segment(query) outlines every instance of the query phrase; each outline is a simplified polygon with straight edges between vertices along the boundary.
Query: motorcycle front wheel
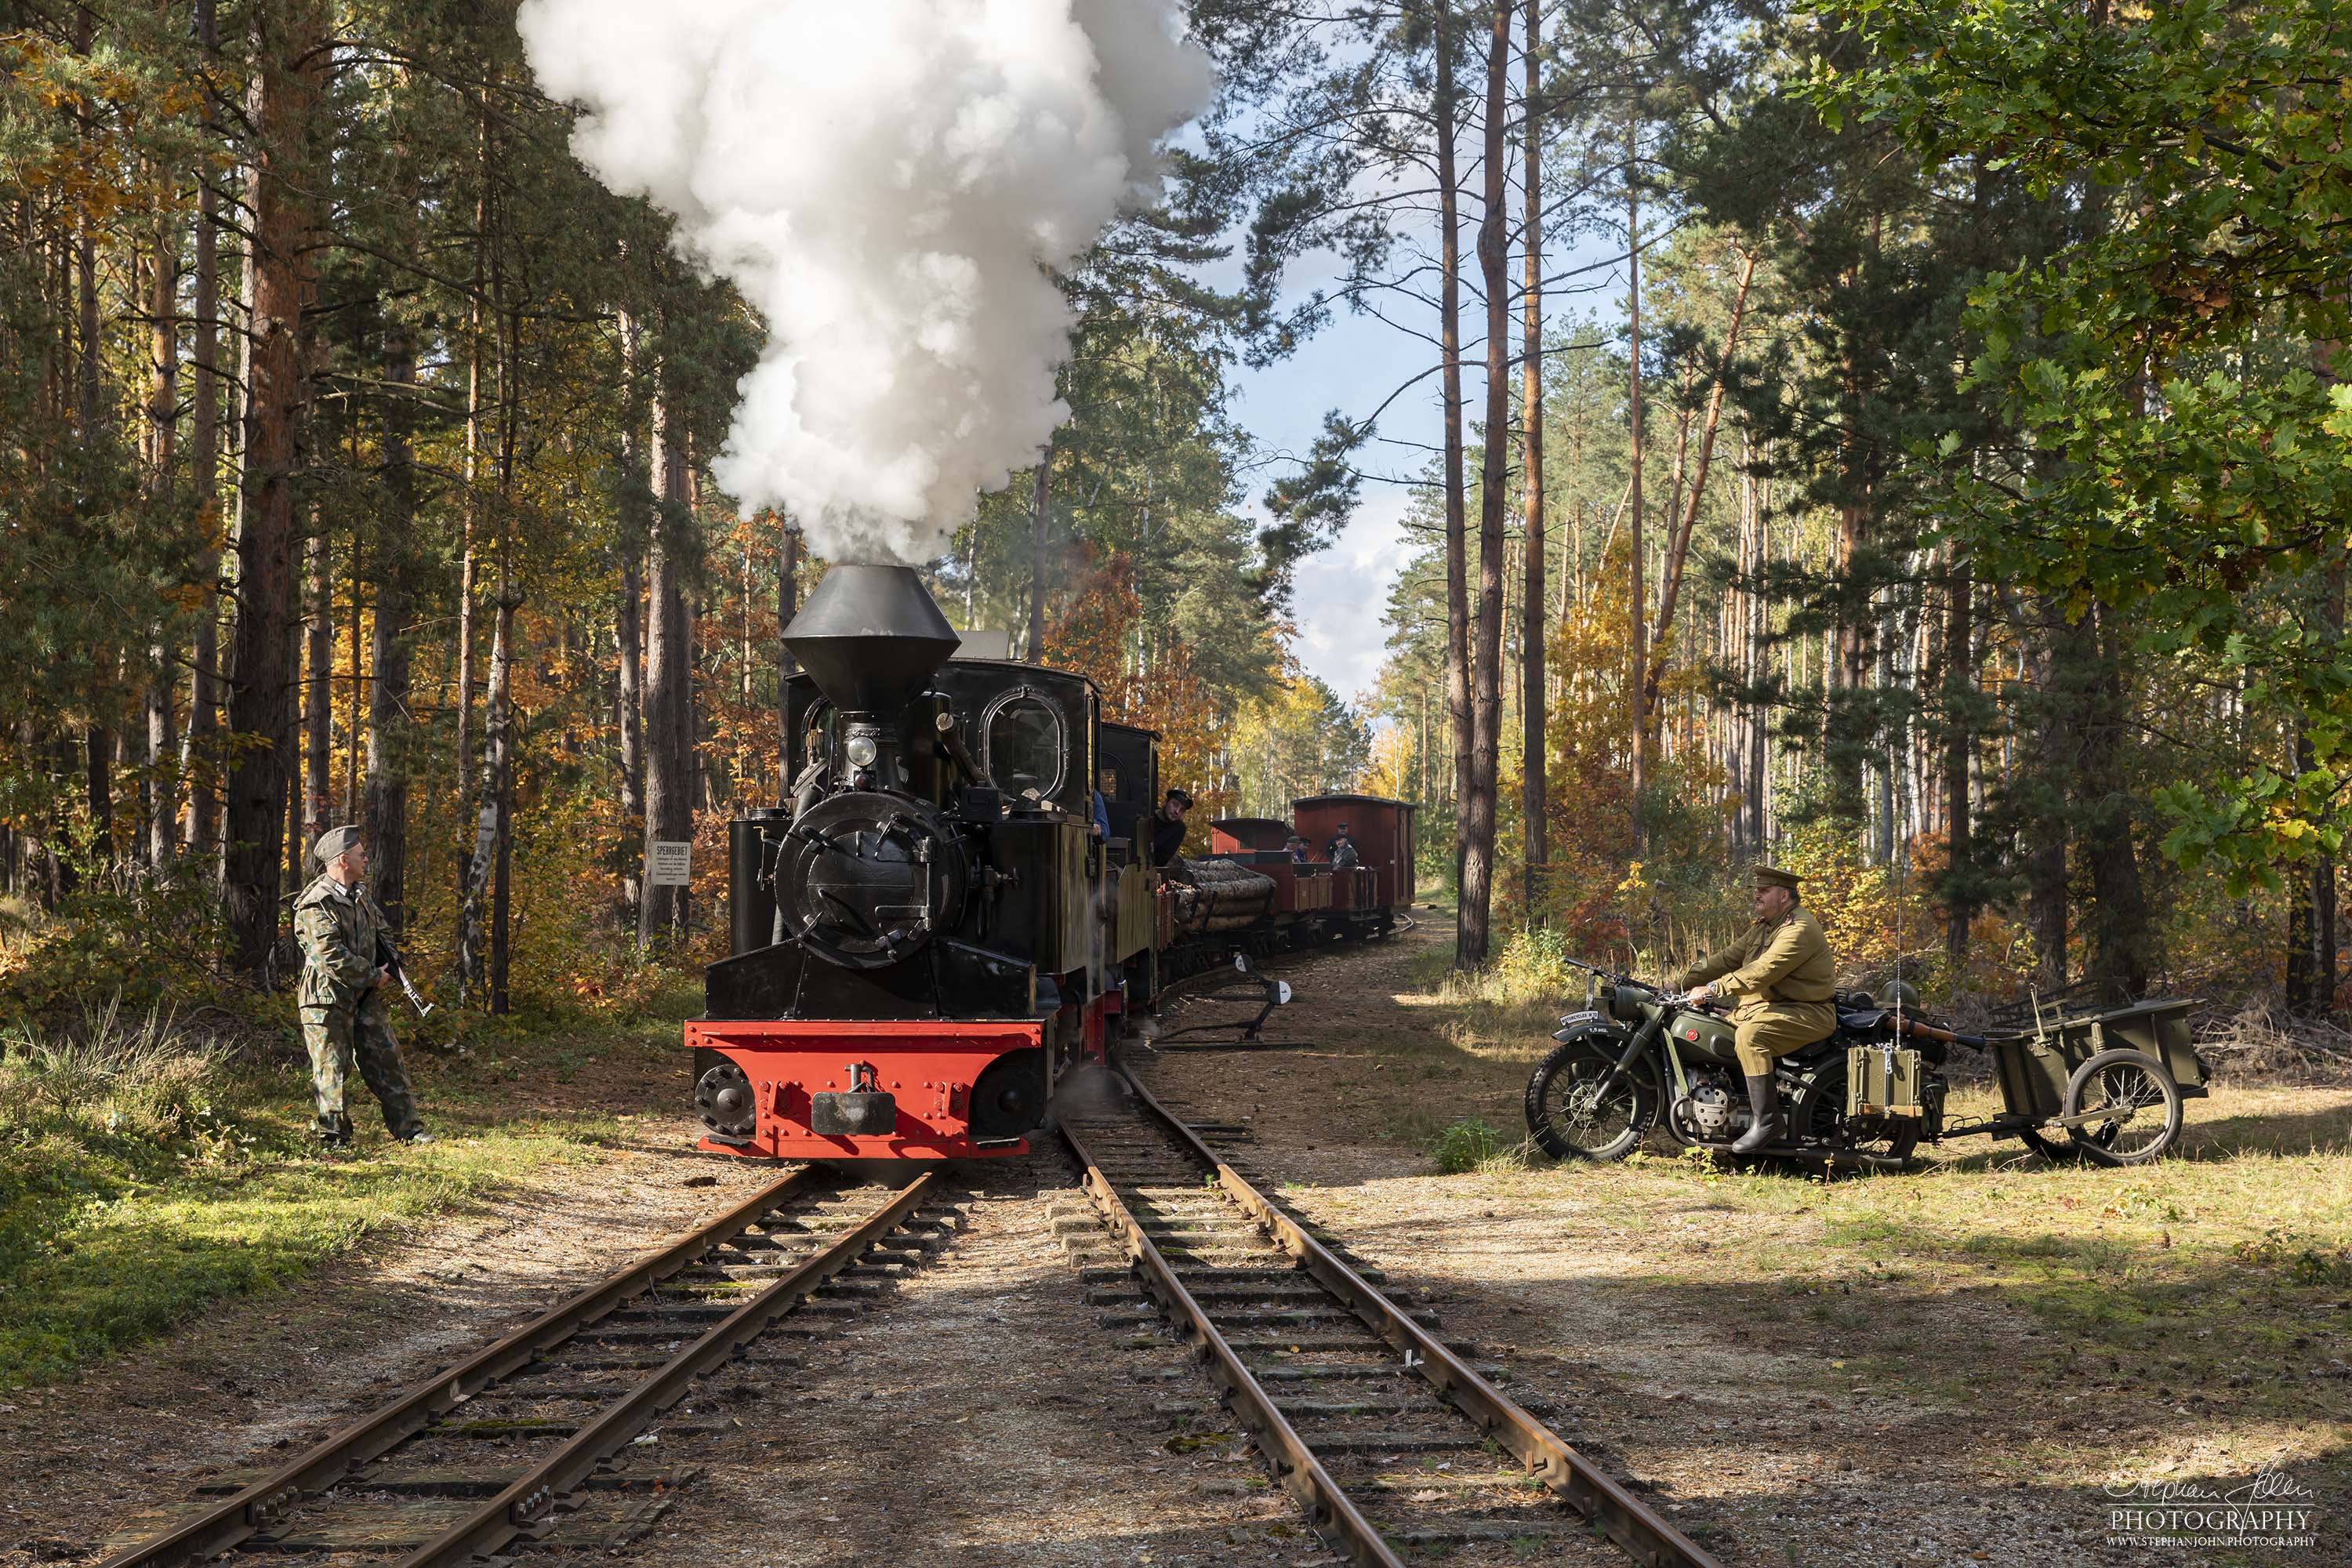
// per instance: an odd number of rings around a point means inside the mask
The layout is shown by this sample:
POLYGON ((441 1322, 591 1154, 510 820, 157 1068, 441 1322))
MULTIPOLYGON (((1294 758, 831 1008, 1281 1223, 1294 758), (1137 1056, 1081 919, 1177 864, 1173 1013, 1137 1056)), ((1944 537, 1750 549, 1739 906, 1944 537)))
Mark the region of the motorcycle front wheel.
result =
POLYGON ((1659 1100, 1653 1065, 1642 1061, 1602 1093, 1600 1087, 1617 1058, 1591 1041, 1579 1040, 1559 1046, 1538 1066, 1526 1089, 1525 1114, 1530 1135, 1538 1146, 1555 1159, 1618 1160, 1636 1149, 1655 1123, 1659 1100))

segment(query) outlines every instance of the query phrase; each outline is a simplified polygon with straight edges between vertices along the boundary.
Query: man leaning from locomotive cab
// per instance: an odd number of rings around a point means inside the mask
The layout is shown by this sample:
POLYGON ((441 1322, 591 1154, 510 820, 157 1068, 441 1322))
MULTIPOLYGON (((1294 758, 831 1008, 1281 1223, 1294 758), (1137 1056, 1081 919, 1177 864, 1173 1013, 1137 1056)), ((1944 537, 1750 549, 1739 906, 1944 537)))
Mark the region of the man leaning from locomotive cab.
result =
POLYGON ((1811 911, 1799 907, 1800 878, 1777 867, 1756 866, 1755 921, 1738 941, 1686 969, 1675 982, 1696 1005, 1724 998, 1734 1002, 1735 1049, 1746 1079, 1754 1123, 1731 1147, 1735 1154, 1750 1154, 1780 1139, 1784 1131, 1773 1083, 1773 1059, 1828 1037, 1836 1028, 1832 962, 1823 931, 1811 911))
POLYGON ((1174 864, 1179 858, 1185 835, 1185 815, 1193 803, 1186 790, 1172 787, 1166 792, 1161 804, 1151 817, 1150 845, 1151 863, 1155 868, 1165 868, 1174 864))

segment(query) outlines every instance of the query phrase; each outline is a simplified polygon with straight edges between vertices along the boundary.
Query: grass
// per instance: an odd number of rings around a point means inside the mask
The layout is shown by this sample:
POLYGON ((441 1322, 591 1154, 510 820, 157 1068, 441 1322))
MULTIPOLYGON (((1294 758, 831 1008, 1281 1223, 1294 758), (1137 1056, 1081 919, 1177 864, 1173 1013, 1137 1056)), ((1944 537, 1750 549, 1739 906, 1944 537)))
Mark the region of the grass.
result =
POLYGON ((1430 1144, 1430 1155, 1442 1174, 1462 1174, 1498 1166, 1520 1146, 1475 1117, 1451 1124, 1439 1132, 1430 1144))
POLYGON ((290 1038, 233 1051, 162 1012, 136 1016, 109 1005, 58 1030, 19 1025, 0 1032, 0 1388, 53 1381, 231 1298, 282 1289, 373 1234, 459 1206, 529 1179, 542 1181, 600 1159, 593 1145, 613 1139, 618 1120, 596 1095, 551 1092, 602 1059, 639 1060, 677 1048, 675 1033, 661 1025, 550 1042, 513 1034, 485 1035, 464 1059, 406 1053, 423 1107, 443 1142, 414 1149, 384 1140, 372 1100, 355 1081, 352 1106, 364 1152, 359 1159, 326 1159, 310 1142, 309 1075, 290 1038))
MULTIPOLYGON (((1836 1178, 1733 1171, 1657 1149, 1609 1166, 1509 1159, 1523 1087, 1560 1013, 1581 1007, 1584 992, 1529 951, 1469 981, 1446 975, 1447 943, 1428 942, 1397 969, 1393 994, 1363 996, 1346 1016, 1345 1042, 1312 1070, 1364 1142, 1390 1139, 1420 1151, 1491 1218, 1516 1216, 1515 1256, 1558 1225, 1578 1239, 1561 1263, 1604 1319, 1684 1325, 1696 1342, 1770 1357, 1777 1387, 1792 1396, 1842 1400, 1860 1384, 1987 1435, 1983 1452, 1967 1462, 1989 1479, 2097 1490, 2111 1477, 2249 1470, 2270 1460, 2336 1500, 2352 1494, 2352 1451, 2341 1419, 2352 1384, 2352 1079, 2237 1075, 2190 1101, 2179 1151, 2153 1166, 2117 1170, 2048 1163, 2014 1142, 1964 1137, 1928 1150, 1912 1173, 1836 1178)), ((1306 1093, 1309 1067, 1272 1060, 1226 1068, 1265 1077, 1227 1088, 1240 1103, 1306 1093)), ((1306 1206, 1342 1233, 1396 1197, 1340 1187, 1306 1206)), ((1953 1121, 1998 1110, 1998 1089, 1979 1075, 1955 1085, 1953 1121)))

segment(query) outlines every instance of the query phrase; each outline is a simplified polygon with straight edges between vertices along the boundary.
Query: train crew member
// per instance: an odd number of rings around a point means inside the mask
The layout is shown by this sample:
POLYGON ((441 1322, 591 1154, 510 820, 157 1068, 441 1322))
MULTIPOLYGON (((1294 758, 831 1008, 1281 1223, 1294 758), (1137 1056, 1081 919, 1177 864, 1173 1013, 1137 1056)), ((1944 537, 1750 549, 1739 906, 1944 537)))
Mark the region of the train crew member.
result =
POLYGON ((1335 868, 1359 866, 1360 856, 1347 824, 1341 823, 1338 826, 1327 856, 1335 868))
POLYGON ((336 826, 320 835, 312 850, 325 870, 296 900, 295 924, 305 962, 299 992, 304 1039, 312 1066, 318 1136, 331 1150, 349 1147, 353 1130, 346 1107, 347 1084, 354 1066, 377 1100, 393 1137, 410 1143, 429 1142, 383 1001, 393 976, 378 961, 379 942, 389 923, 366 888, 367 851, 355 826, 336 826))
POLYGON ((1097 784, 1092 795, 1092 832, 1097 838, 1107 842, 1110 837, 1106 795, 1117 792, 1117 775, 1115 770, 1106 768, 1098 772, 1097 784))
POLYGON ((1295 865, 1304 865, 1311 863, 1312 854, 1310 841, 1302 835, 1294 832, 1288 838, 1286 845, 1291 862, 1295 865))
POLYGON ((1162 802, 1151 819, 1150 847, 1151 864, 1156 868, 1167 868, 1179 858, 1185 834, 1184 816, 1192 805, 1192 798, 1182 788, 1171 788, 1166 792, 1162 802))
POLYGON ((1725 998, 1734 1002, 1735 1048, 1747 1082, 1755 1121, 1732 1146, 1733 1153, 1750 1154, 1778 1140, 1784 1132, 1773 1084, 1773 1059, 1828 1037, 1837 1027, 1833 994, 1834 969, 1825 936, 1811 911, 1799 906, 1800 877, 1761 863, 1755 868, 1755 920, 1739 940, 1687 969, 1675 982, 1696 1005, 1725 998))

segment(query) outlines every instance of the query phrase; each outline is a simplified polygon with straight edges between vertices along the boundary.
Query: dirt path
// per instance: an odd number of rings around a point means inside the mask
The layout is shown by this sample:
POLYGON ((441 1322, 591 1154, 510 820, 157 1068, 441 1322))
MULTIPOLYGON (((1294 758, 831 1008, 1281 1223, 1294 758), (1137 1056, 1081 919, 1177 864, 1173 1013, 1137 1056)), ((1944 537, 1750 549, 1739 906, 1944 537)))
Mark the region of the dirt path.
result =
POLYGON ((1212 1400, 1211 1388, 1167 1336, 1105 1328, 1052 1229, 1055 1209, 1071 1205, 1073 1175, 1057 1150, 1013 1164, 971 1168, 963 1232, 951 1248, 835 1337, 799 1352, 806 1364, 733 1409, 743 1433, 669 1451, 668 1459, 701 1470, 656 1531, 614 1561, 654 1568, 691 1557, 780 1568, 897 1563, 970 1568, 1028 1565, 1287 1563, 1322 1554, 1245 1445, 1197 1447, 1174 1439, 1160 1404, 1212 1400))

